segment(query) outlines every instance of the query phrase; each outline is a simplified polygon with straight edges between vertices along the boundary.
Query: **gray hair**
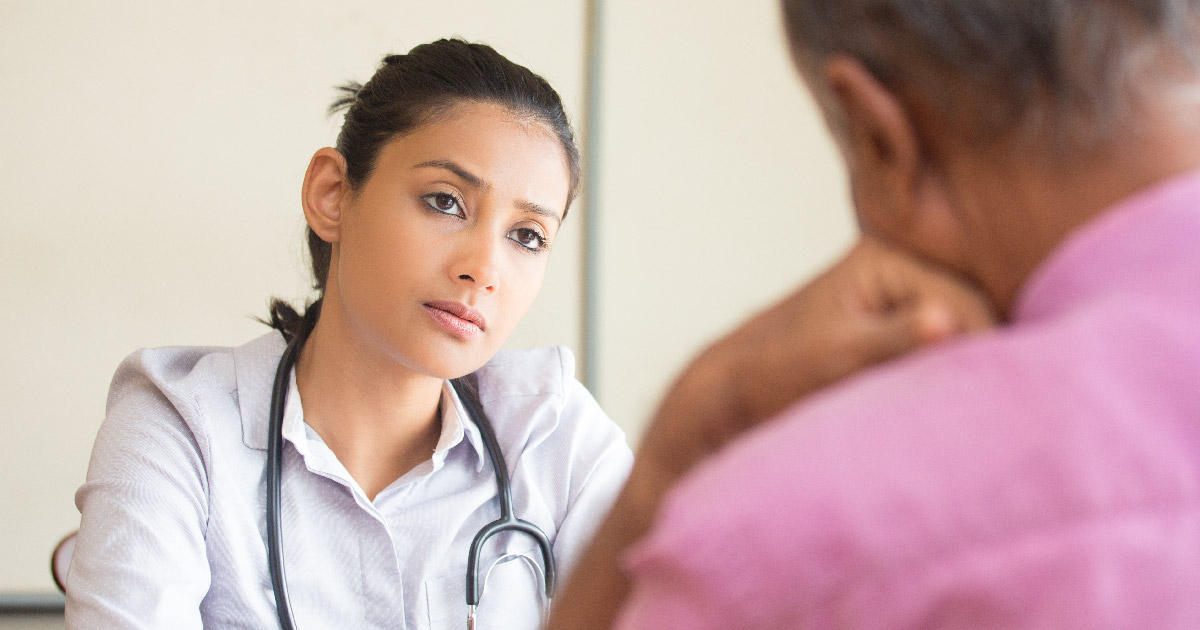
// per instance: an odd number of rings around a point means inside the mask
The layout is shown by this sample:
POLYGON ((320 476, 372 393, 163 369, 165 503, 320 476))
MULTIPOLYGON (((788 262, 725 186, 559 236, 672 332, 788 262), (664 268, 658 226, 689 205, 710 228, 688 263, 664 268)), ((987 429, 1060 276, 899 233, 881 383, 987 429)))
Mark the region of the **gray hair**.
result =
MULTIPOLYGON (((797 63, 813 84, 821 64, 832 55, 845 54, 856 58, 889 89, 917 89, 947 123, 984 140, 1014 130, 1053 140, 1059 148, 1074 149, 1100 141, 1118 129, 1130 129, 1142 99, 1184 98, 1195 103, 1200 62, 1200 0, 782 0, 785 25, 797 63)), ((812 85, 821 101, 821 85, 812 85)))

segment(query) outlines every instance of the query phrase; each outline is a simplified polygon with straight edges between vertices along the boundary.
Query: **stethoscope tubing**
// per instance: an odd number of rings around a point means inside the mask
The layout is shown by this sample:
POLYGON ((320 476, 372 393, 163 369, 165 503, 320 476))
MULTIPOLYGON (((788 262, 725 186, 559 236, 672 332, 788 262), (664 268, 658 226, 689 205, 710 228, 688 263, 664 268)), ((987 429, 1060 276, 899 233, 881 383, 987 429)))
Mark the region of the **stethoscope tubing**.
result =
MULTIPOLYGON (((282 546, 281 497, 283 446, 282 427, 291 374, 301 350, 319 315, 320 300, 309 307, 300 330, 288 344, 280 360, 273 383, 268 432, 266 495, 266 521, 268 562, 277 612, 282 630, 297 630, 287 588, 282 546)), ((510 479, 503 453, 490 421, 479 402, 474 374, 451 380, 451 384, 471 419, 480 430, 495 473, 502 516, 481 529, 473 539, 469 549, 466 577, 466 597, 471 623, 482 594, 479 572, 480 552, 484 544, 493 536, 504 531, 520 532, 533 537, 541 550, 544 568, 544 590, 548 606, 551 601, 556 579, 556 570, 552 547, 546 534, 535 525, 516 517, 514 513, 510 479)))
POLYGON ((287 346, 280 360, 273 383, 268 432, 266 507, 268 563, 277 610, 282 630, 296 630, 288 592, 282 551, 281 496, 283 446, 282 427, 291 374, 300 350, 314 326, 320 306, 319 301, 309 307, 300 330, 287 346))
POLYGON ((475 386, 472 374, 450 381, 468 413, 480 429, 495 472, 501 508, 501 517, 485 526, 476 534, 469 548, 466 582, 466 599, 469 607, 477 606, 481 597, 482 586, 479 574, 480 549, 493 536, 504 531, 515 531, 524 533, 534 538, 542 552, 544 571, 544 591, 547 602, 551 601, 556 581, 556 567, 551 544, 542 530, 533 524, 518 518, 514 514, 509 475, 503 453, 491 424, 480 404, 477 395, 464 395, 469 393, 474 394, 475 386))

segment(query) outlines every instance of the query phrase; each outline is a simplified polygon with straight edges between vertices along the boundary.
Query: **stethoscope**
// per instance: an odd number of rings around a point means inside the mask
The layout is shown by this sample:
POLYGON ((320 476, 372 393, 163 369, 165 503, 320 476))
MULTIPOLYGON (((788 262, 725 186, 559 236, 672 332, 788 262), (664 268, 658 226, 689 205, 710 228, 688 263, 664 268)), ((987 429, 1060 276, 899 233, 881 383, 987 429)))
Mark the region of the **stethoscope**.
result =
MULTIPOLYGON (((539 527, 514 516, 510 481, 505 460, 491 424, 479 403, 473 375, 451 380, 452 387, 464 405, 470 418, 481 431, 496 476, 501 516, 481 529, 475 536, 469 548, 466 576, 466 601, 468 608, 468 630, 475 630, 477 608, 483 588, 479 578, 480 549, 491 537, 503 531, 521 532, 534 538, 541 550, 544 566, 544 586, 548 613, 555 582, 555 562, 549 539, 539 527)), ((267 488, 266 511, 268 561, 279 620, 283 630, 295 630, 296 626, 288 595, 283 559, 281 517, 281 489, 283 440, 282 433, 283 416, 290 384, 290 375, 304 343, 315 326, 321 305, 319 300, 308 308, 300 330, 288 344, 281 358, 275 375, 270 408, 269 439, 267 461, 267 488)))

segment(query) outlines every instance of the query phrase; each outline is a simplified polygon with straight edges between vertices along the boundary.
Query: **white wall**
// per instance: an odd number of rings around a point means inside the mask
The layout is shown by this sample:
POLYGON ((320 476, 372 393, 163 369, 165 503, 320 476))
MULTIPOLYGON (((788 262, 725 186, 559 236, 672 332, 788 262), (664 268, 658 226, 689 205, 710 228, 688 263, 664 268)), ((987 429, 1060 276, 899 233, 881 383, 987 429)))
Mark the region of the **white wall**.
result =
MULTIPOLYGON (((71 495, 82 480, 112 371, 121 358, 137 347, 173 344, 237 344, 266 330, 249 317, 263 313, 268 295, 302 296, 307 284, 297 192, 311 151, 333 141, 337 121, 323 117, 334 83, 368 78, 381 55, 449 34, 485 41, 547 77, 560 90, 580 130, 586 61, 586 0, 453 0, 436 3, 372 0, 344 3, 297 0, 266 2, 0 0, 0 203, 6 223, 0 241, 0 506, 0 592, 50 590, 46 555, 59 537, 79 524, 71 495)), ((600 227, 597 396, 634 440, 674 371, 714 335, 808 276, 848 244, 851 232, 840 168, 808 98, 791 72, 773 0, 734 4, 723 0, 610 0, 604 3, 597 173, 593 181, 600 227)), ((510 345, 565 344, 581 350, 580 229, 585 208, 576 207, 559 237, 543 294, 510 345)))

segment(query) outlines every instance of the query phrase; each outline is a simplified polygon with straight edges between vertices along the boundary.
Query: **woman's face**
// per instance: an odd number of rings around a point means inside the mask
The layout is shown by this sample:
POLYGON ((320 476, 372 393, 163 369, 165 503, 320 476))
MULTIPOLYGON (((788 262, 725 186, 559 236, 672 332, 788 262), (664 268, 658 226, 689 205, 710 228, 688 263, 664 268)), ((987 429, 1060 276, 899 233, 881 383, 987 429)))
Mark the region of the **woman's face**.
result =
POLYGON ((551 247, 563 217, 569 189, 569 173, 565 153, 558 139, 547 126, 492 103, 466 103, 455 106, 449 114, 385 144, 367 181, 343 203, 340 234, 334 248, 325 303, 335 299, 354 338, 413 371, 441 378, 455 378, 478 368, 493 356, 531 305, 542 284, 551 247))

